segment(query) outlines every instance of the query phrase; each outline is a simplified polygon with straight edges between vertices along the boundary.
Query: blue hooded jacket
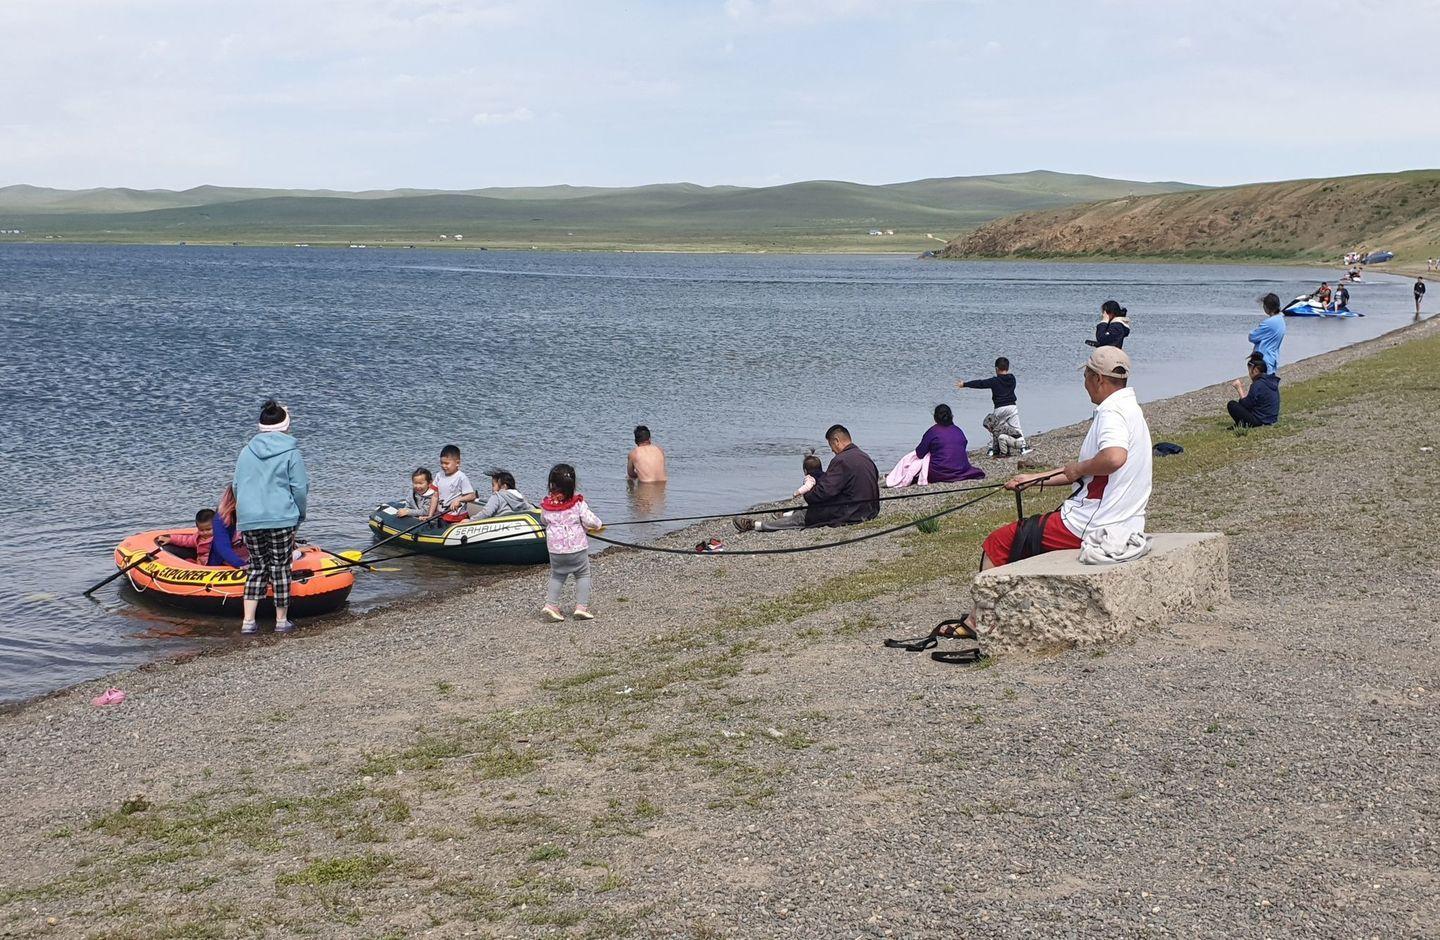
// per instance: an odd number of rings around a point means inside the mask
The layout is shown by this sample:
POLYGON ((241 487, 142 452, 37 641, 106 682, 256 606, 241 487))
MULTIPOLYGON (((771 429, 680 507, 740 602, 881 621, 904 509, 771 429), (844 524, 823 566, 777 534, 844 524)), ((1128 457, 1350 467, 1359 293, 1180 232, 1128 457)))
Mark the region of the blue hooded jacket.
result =
POLYGON ((1283 314, 1275 314, 1264 319, 1259 326, 1250 333, 1248 338, 1254 345, 1254 351, 1262 354, 1267 366, 1268 373, 1274 375, 1278 370, 1280 349, 1286 333, 1286 324, 1283 314))
POLYGON ((268 529, 296 527, 305 518, 309 484, 308 473, 294 438, 286 433, 269 431, 256 434, 242 451, 237 461, 234 479, 234 489, 237 502, 237 529, 241 532, 268 529))

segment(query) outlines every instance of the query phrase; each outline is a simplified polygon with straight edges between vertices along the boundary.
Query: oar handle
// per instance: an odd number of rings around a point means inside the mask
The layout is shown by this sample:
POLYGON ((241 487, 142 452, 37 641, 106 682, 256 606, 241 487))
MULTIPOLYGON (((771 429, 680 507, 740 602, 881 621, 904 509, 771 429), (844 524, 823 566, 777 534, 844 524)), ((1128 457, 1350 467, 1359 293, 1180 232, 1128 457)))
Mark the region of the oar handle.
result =
POLYGON ((82 592, 82 596, 88 597, 95 591, 119 578, 146 561, 151 559, 161 550, 157 544, 157 547, 99 582, 82 592))
POLYGON ((362 567, 368 570, 373 571, 377 570, 369 564, 358 559, 351 559, 339 553, 324 548, 320 546, 313 546, 322 552, 349 565, 362 567))

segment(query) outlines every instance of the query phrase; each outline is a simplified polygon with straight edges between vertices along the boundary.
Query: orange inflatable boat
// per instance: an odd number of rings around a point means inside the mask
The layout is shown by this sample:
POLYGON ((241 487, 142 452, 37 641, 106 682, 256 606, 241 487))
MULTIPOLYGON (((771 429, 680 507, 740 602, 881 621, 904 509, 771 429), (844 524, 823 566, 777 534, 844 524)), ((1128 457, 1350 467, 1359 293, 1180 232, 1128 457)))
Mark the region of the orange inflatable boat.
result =
MULTIPOLYGON (((240 614, 246 578, 246 569, 198 564, 195 559, 183 557, 185 549, 157 546, 157 536, 196 532, 194 528, 171 530, 157 530, 133 535, 120 543, 115 550, 115 563, 120 570, 135 564, 125 575, 135 590, 169 605, 202 612, 240 614)), ((309 616, 333 611, 345 603, 356 578, 352 568, 316 547, 301 545, 301 558, 292 563, 292 579, 290 616, 309 616)), ((273 603, 268 597, 261 607, 273 609, 273 603)))

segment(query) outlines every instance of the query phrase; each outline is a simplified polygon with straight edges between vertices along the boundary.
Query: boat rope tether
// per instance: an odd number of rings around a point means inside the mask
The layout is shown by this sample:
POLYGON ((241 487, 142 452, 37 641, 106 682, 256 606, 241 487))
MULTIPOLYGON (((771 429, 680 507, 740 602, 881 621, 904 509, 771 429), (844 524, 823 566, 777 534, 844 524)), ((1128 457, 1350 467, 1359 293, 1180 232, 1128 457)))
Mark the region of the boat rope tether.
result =
POLYGON ((768 555, 791 554, 828 549, 861 542, 891 534, 946 516, 980 502, 998 493, 998 488, 989 488, 987 492, 977 497, 905 523, 855 537, 821 544, 768 549, 728 549, 712 553, 698 553, 693 549, 674 548, 621 541, 590 533, 590 538, 608 545, 669 554, 696 555, 768 555))

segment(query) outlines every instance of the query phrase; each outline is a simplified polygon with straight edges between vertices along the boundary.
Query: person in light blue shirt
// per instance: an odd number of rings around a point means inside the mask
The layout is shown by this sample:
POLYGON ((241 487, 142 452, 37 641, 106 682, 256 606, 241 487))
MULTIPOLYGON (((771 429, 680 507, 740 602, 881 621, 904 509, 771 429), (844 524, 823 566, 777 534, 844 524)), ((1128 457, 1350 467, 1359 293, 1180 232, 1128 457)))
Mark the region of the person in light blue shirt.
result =
POLYGON ((246 587, 243 598, 242 634, 257 633, 256 616, 258 605, 267 596, 267 586, 273 594, 277 633, 287 633, 295 628, 288 618, 291 581, 291 565, 297 527, 306 517, 309 483, 308 473, 294 438, 290 435, 291 419, 287 410, 273 399, 266 402, 261 411, 257 432, 237 459, 233 485, 236 501, 236 526, 249 553, 246 587))
POLYGON ((1254 351, 1263 357, 1269 374, 1274 375, 1279 368, 1279 354, 1286 331, 1285 319, 1281 311, 1279 296, 1272 292, 1264 296, 1261 301, 1266 317, 1248 336, 1254 347, 1254 351))

